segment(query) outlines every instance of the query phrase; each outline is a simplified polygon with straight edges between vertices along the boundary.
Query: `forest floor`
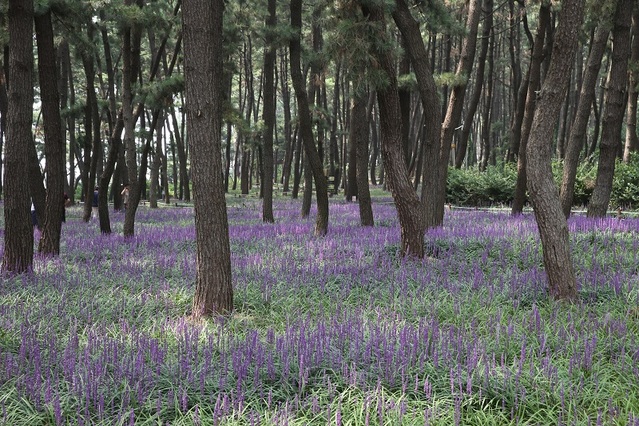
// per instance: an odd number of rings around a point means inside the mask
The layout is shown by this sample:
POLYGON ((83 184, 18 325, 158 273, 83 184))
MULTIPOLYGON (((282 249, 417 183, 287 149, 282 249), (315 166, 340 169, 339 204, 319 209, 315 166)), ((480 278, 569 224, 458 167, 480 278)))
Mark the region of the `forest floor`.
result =
POLYGON ((579 215, 568 220, 580 298, 575 304, 556 303, 547 297, 540 245, 532 212, 514 218, 507 212, 447 209, 443 227, 427 232, 427 259, 409 262, 398 257, 400 231, 390 197, 374 195, 375 227, 360 227, 357 204, 331 198, 328 236, 313 238, 314 212, 305 220, 299 217, 300 200, 277 199, 274 208, 276 224, 263 224, 259 199, 233 196, 228 198, 235 309, 231 316, 197 324, 187 321, 195 283, 195 234, 191 207, 150 209, 146 204, 138 209, 134 239, 122 238, 123 213, 111 213, 113 235, 101 235, 97 221, 81 222, 81 206, 70 207, 63 229, 61 255, 57 258, 36 257, 33 274, 2 278, 0 285, 0 424, 7 425, 445 425, 639 425, 639 220, 629 217, 592 220, 579 215))

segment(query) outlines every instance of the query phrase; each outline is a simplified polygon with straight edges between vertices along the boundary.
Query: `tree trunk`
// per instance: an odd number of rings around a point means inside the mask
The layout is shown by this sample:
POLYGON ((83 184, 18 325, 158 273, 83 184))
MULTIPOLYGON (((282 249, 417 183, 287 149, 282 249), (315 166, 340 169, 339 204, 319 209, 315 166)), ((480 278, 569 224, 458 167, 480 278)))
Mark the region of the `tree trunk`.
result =
POLYGON ((196 256, 196 286, 191 315, 196 319, 214 315, 231 313, 233 307, 233 294, 228 223, 224 190, 223 168, 221 156, 221 135, 223 94, 222 87, 223 60, 222 27, 224 0, 184 0, 182 17, 184 36, 185 105, 188 128, 193 184, 197 251, 196 256))
POLYGON ((352 110, 350 116, 350 144, 356 145, 356 163, 352 166, 356 168, 357 196, 359 207, 360 222, 362 226, 374 226, 374 221, 369 188, 368 183, 368 159, 369 155, 368 150, 369 123, 370 111, 367 111, 367 106, 368 100, 365 92, 358 93, 354 96, 352 110))
POLYGON ((459 169, 463 164, 466 157, 469 136, 470 132, 481 96, 484 79, 485 68, 488 51, 493 19, 493 0, 485 0, 483 7, 483 11, 484 21, 482 31, 480 53, 478 59, 477 69, 475 77, 475 83, 473 89, 472 96, 468 106, 463 124, 462 131, 455 150, 455 167, 459 169))
POLYGON ((428 228, 441 225, 437 203, 441 189, 437 180, 439 165, 440 140, 441 128, 441 110, 437 88, 431 70, 428 65, 428 53, 423 43, 418 23, 411 14, 405 0, 396 0, 396 8, 392 16, 406 41, 406 45, 416 76, 425 121, 424 126, 425 130, 424 147, 422 156, 425 170, 423 178, 421 197, 424 217, 424 226, 428 228))
POLYGON ((522 121, 521 137, 519 143, 519 149, 517 159, 517 178, 512 208, 512 214, 515 215, 521 214, 526 200, 527 176, 527 147, 536 105, 537 93, 541 84, 541 68, 544 57, 544 45, 546 32, 547 28, 550 24, 550 5, 542 3, 539 13, 539 21, 534 43, 532 48, 531 61, 528 72, 527 81, 527 92, 524 115, 522 121))
MULTIPOLYGON (((135 135, 135 128, 136 120, 133 113, 133 98, 132 87, 135 82, 138 70, 135 65, 140 63, 136 60, 135 52, 140 48, 135 46, 136 36, 136 31, 130 26, 126 26, 123 30, 122 57, 122 101, 124 128, 123 144, 125 151, 125 159, 129 189, 129 200, 128 207, 125 212, 125 218, 123 228, 123 234, 126 238, 135 236, 135 216, 141 196, 141 189, 138 184, 137 163, 137 151, 135 135)), ((124 0, 125 5, 132 5, 134 0, 124 0)))
MULTIPOLYGON (((270 34, 267 38, 267 45, 265 49, 263 74, 264 82, 263 90, 264 100, 263 116, 264 124, 264 129, 262 157, 264 175, 262 181, 263 197, 262 221, 269 223, 274 223, 273 206, 273 173, 274 165, 273 142, 273 137, 275 129, 275 110, 276 106, 275 87, 275 73, 276 51, 273 42, 273 38, 270 34)), ((276 0, 268 0, 268 7, 269 15, 266 23, 267 27, 267 31, 274 31, 277 24, 276 13, 276 0)))
POLYGON ((581 89, 575 119, 572 125, 565 153, 560 195, 562 210, 566 218, 570 216, 574 195, 574 188, 580 154, 583 148, 589 119, 595 95, 595 89, 610 30, 609 26, 604 22, 608 19, 603 18, 601 24, 596 30, 590 46, 590 51, 582 82, 581 89))
POLYGON ((1 268, 3 272, 16 273, 23 273, 32 269, 33 261, 33 229, 30 219, 29 180, 25 173, 28 168, 29 159, 28 146, 33 144, 32 134, 33 88, 32 76, 33 70, 33 1, 10 0, 8 11, 9 57, 7 137, 4 155, 5 166, 4 185, 4 250, 1 268))
MULTIPOLYGON (((444 208, 446 193, 447 173, 451 147, 455 129, 458 125, 462 114, 467 81, 459 83, 453 87, 441 129, 441 138, 439 156, 439 165, 434 169, 437 174, 431 178, 438 186, 435 193, 437 197, 432 200, 435 210, 435 226, 441 225, 443 221, 444 208)), ((456 71, 456 76, 467 78, 471 73, 476 51, 477 35, 479 20, 481 13, 481 0, 470 0, 468 7, 468 16, 466 25, 467 33, 462 43, 460 59, 456 71)))
MULTIPOLYGON (((397 86, 397 75, 392 53, 387 46, 381 46, 377 45, 373 53, 381 69, 386 75, 389 83, 383 87, 377 89, 377 99, 379 104, 381 140, 383 162, 389 187, 397 209, 401 235, 401 242, 400 255, 405 256, 423 258, 424 254, 424 237, 425 223, 423 216, 422 206, 409 180, 407 167, 403 153, 402 142, 402 127, 400 105, 397 86)), ((384 13, 380 7, 361 4, 362 10, 366 18, 379 25, 378 42, 388 41, 384 13)))
POLYGON ((628 96, 626 118, 626 136, 623 159, 624 163, 629 163, 630 159, 631 153, 639 150, 639 138, 637 135, 637 105, 639 94, 637 87, 639 83, 639 7, 635 6, 632 16, 632 38, 631 53, 628 88, 629 91, 628 96))
POLYGON ((310 110, 303 77, 301 70, 301 44, 302 4, 301 0, 291 0, 290 6, 291 14, 291 23, 294 33, 290 40, 290 55, 291 77, 298 105, 298 114, 300 134, 310 169, 313 175, 316 191, 318 209, 315 228, 315 235, 323 235, 327 234, 329 213, 328 206, 328 187, 326 177, 324 176, 321 159, 313 138, 310 110))
POLYGON ((612 61, 606 84, 599 158, 595 186, 588 206, 587 217, 602 217, 606 215, 611 195, 616 158, 621 148, 621 131, 623 120, 624 108, 626 101, 628 61, 630 54, 630 33, 632 10, 635 6, 634 0, 619 0, 615 14, 615 21, 612 33, 613 48, 612 53, 612 61))
POLYGON ((44 124, 46 168, 47 193, 46 208, 42 229, 42 234, 39 244, 39 251, 46 255, 58 255, 60 251, 60 242, 61 226, 64 210, 64 182, 65 178, 64 161, 64 142, 62 138, 62 122, 60 112, 60 97, 58 91, 56 61, 54 43, 54 37, 50 9, 43 14, 35 17, 35 24, 37 43, 39 80, 44 124))
POLYGON ((540 92, 531 128, 527 150, 528 186, 542 243, 544 265, 548 278, 549 294, 556 299, 573 299, 577 296, 575 275, 570 251, 569 236, 566 219, 562 212, 558 191, 553 178, 551 165, 552 145, 557 118, 567 91, 578 42, 578 37, 583 18, 584 0, 565 0, 562 6, 550 64, 546 78, 540 92))

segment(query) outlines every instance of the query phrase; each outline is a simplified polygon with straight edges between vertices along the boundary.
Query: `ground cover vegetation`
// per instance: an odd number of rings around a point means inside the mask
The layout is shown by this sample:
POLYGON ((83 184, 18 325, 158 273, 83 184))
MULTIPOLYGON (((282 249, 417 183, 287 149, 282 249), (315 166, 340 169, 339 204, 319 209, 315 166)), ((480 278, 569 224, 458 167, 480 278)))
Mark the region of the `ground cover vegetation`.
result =
MULTIPOLYGON (((274 201, 275 224, 262 223, 260 201, 252 198, 228 197, 234 293, 234 314, 223 319, 194 323, 187 320, 195 284, 195 229, 191 207, 138 208, 136 236, 125 238, 121 232, 101 235, 97 221, 83 222, 81 207, 68 208, 59 257, 35 256, 33 273, 10 276, 0 283, 0 423, 10 425, 114 424, 229 425, 502 425, 506 424, 639 425, 639 292, 637 219, 571 217, 568 222, 580 297, 574 304, 559 303, 547 296, 539 236, 532 213, 518 216, 495 212, 447 210, 443 226, 426 232, 426 259, 409 261, 399 256, 400 242, 396 210, 388 198, 374 196, 375 227, 360 227, 357 204, 331 200, 332 230, 326 237, 312 238, 314 221, 300 218, 298 202, 280 199, 274 201)), ((115 213, 113 224, 117 231, 123 226, 123 213, 115 213)))

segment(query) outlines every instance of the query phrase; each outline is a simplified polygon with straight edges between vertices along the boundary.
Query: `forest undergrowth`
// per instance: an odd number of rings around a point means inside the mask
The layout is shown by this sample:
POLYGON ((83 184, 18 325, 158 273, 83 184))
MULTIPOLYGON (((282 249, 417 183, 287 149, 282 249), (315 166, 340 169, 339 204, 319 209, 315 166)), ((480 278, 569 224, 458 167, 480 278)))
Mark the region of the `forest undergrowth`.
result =
POLYGON ((0 287, 0 424, 13 425, 621 425, 639 425, 639 218, 569 219, 580 299, 572 305, 549 300, 536 225, 531 213, 516 218, 502 212, 447 210, 443 226, 426 234, 427 259, 407 262, 398 256, 400 234, 393 205, 383 198, 374 199, 375 227, 360 227, 357 204, 331 200, 329 234, 323 238, 312 237, 313 219, 300 220, 298 200, 276 200, 274 207, 276 224, 262 223, 260 200, 231 197, 228 204, 235 304, 233 316, 196 324, 187 321, 195 282, 195 233, 191 208, 138 209, 135 238, 126 240, 121 236, 123 214, 113 213, 113 235, 100 235, 98 223, 82 223, 80 206, 68 209, 59 258, 36 257, 33 274, 3 278, 0 287))

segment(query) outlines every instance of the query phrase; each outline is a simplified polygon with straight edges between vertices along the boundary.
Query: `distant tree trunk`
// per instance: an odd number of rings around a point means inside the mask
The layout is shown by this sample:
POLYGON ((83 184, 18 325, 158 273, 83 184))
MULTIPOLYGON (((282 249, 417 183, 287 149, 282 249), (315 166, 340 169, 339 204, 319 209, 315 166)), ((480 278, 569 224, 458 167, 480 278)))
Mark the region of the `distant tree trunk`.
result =
POLYGON ((532 49, 531 60, 529 67, 527 78, 527 93, 525 105, 525 110, 521 125, 522 127, 520 134, 519 149, 517 159, 517 178, 511 214, 516 215, 521 214, 526 200, 527 176, 528 167, 527 164, 527 147, 536 105, 537 93, 541 84, 541 68, 544 57, 544 45, 547 28, 550 24, 550 5, 542 3, 539 12, 539 22, 532 49))
MULTIPOLYGON (((444 209, 446 194, 447 173, 451 147, 455 129, 458 125, 462 114, 467 81, 465 80, 453 86, 441 129, 441 137, 439 157, 439 166, 435 169, 437 174, 431 178, 437 185, 436 198, 432 200, 436 210, 434 220, 435 226, 441 225, 443 221, 444 209)), ((460 59, 456 71, 456 76, 466 79, 470 76, 476 51, 477 36, 479 20, 481 13, 481 0, 470 0, 468 6, 468 16, 466 25, 467 33, 462 43, 460 59)))
POLYGON ((373 104, 373 109, 371 113, 371 119, 369 123, 370 129, 371 142, 372 150, 370 161, 370 181, 372 185, 377 186, 378 184, 376 168, 378 160, 379 154, 379 142, 377 120, 376 122, 375 115, 376 103, 373 104))
POLYGON ((572 67, 578 43, 578 37, 583 18, 584 0, 565 0, 559 15, 559 23, 554 41, 552 57, 546 78, 540 92, 531 128, 527 150, 528 186, 536 220, 539 230, 542 244, 544 265, 548 277, 549 293, 554 299, 574 299, 577 295, 576 280, 570 251, 569 234, 566 219, 561 209, 558 191, 553 178, 551 165, 552 145, 558 115, 567 91, 572 67))
POLYGON ((623 159, 624 163, 629 163, 631 153, 639 150, 639 138, 637 134, 637 105, 639 94, 637 87, 639 83, 639 7, 635 6, 633 10, 632 19, 632 38, 631 53, 628 88, 629 91, 628 96, 626 118, 626 136, 623 159))
POLYGON ((589 203, 587 213, 587 217, 602 217, 606 215, 611 195, 616 158, 621 151, 621 133, 628 80, 627 75, 631 41, 630 34, 632 11, 636 5, 634 0, 619 0, 615 14, 615 21, 612 33, 613 48, 612 53, 612 61, 605 88, 605 98, 603 112, 602 132, 599 157, 595 187, 589 203))
POLYGON ((181 187, 180 198, 188 202, 191 200, 190 193, 190 180, 187 167, 187 157, 184 140, 184 135, 180 131, 176 114, 174 108, 171 108, 171 114, 179 162, 180 189, 181 187))
POLYGON ((484 80, 484 75, 487 55, 488 51, 493 19, 493 0, 484 0, 483 9, 484 20, 481 39, 481 44, 472 96, 470 100, 462 126, 462 131, 455 150, 455 167, 459 169, 463 164, 466 157, 469 136, 477 109, 481 97, 484 80))
POLYGON ((183 0, 183 15, 186 112, 192 170, 196 232, 196 286, 191 315, 196 319, 230 313, 233 309, 233 294, 228 223, 224 190, 223 168, 221 156, 221 134, 223 93, 222 87, 223 62, 222 27, 224 0, 183 0))
MULTIPOLYGON (((351 118, 348 142, 348 166, 345 195, 346 202, 354 201, 354 198, 358 197, 359 175, 358 170, 358 155, 360 144, 359 138, 365 137, 368 138, 368 121, 364 119, 366 111, 366 104, 367 100, 364 94, 356 94, 353 101, 350 118, 351 118), (361 128, 366 125, 365 129, 361 128)), ((366 150, 368 151, 367 145, 368 143, 366 139, 366 150)), ((366 170, 367 171, 368 158, 367 157, 366 170)))
POLYGON ((575 117, 566 147, 560 195, 562 210, 566 218, 570 216, 574 195, 574 188, 579 161, 580 153, 583 149, 591 110, 595 96, 595 89, 602 61, 610 31, 606 18, 601 18, 601 23, 597 29, 590 45, 590 51, 582 82, 580 94, 575 117))
MULTIPOLYGON (((0 152, 4 152, 3 146, 6 133, 7 118, 8 110, 8 104, 6 76, 3 68, 0 72, 0 152)), ((0 176, 3 176, 3 165, 1 160, 0 163, 0 176)), ((2 195, 2 179, 0 179, 0 198, 2 195)), ((8 64, 5 61, 5 68, 8 64)), ((7 49, 8 47, 4 48, 7 49)))
POLYGON ((367 111, 367 106, 368 100, 365 92, 355 94, 350 118, 351 121, 349 143, 356 145, 356 163, 352 165, 356 168, 357 196, 359 207, 360 222, 362 226, 374 226, 374 221, 370 193, 368 183, 368 159, 369 155, 368 150, 369 123, 370 111, 367 111))
POLYGON ((290 179, 293 160, 293 155, 295 150, 294 141, 292 138, 291 113, 290 97, 287 68, 284 57, 282 57, 280 66, 281 94, 284 117, 284 145, 285 155, 282 170, 283 193, 289 192, 290 179))
POLYGON ((329 213, 328 206, 328 187, 326 178, 323 172, 322 163, 313 137, 310 111, 301 68, 301 44, 302 4, 301 0, 291 0, 290 6, 291 14, 291 23, 294 33, 290 40, 290 55, 291 77, 297 101, 300 135, 315 183, 318 209, 315 228, 315 235, 323 235, 327 234, 329 213))
POLYGON ((39 251, 46 255, 58 255, 60 251, 60 242, 61 226, 64 209, 64 182, 65 178, 64 161, 64 142, 62 138, 62 122, 60 112, 60 97, 58 92, 56 60, 53 29, 51 19, 51 11, 47 10, 44 14, 35 17, 35 24, 37 43, 39 80, 44 126, 46 166, 47 195, 45 212, 42 230, 42 236, 39 243, 39 251))
POLYGON ((158 208, 157 200, 162 197, 160 193, 161 188, 159 184, 160 174, 160 169, 162 161, 162 144, 164 121, 164 113, 162 110, 158 116, 158 123, 155 127, 156 136, 155 141, 155 148, 152 154, 153 156, 150 169, 150 181, 149 208, 158 208))
MULTIPOLYGON (((387 46, 377 46, 373 53, 381 69, 387 74, 388 82, 383 88, 377 88, 377 96, 380 113, 380 120, 381 142, 384 168, 387 174, 388 184, 396 206, 400 226, 401 238, 400 255, 405 256, 423 258, 424 254, 424 237, 425 223, 421 204, 410 182, 402 147, 402 124, 399 98, 397 88, 397 77, 395 65, 391 52, 387 46)), ((380 7, 361 2, 361 7, 365 17, 371 21, 381 26, 379 33, 380 37, 387 37, 384 13, 380 7)), ((381 42, 389 40, 377 40, 381 42)))
POLYGON ((521 27, 520 22, 527 22, 524 8, 520 4, 521 13, 516 13, 514 6, 515 0, 509 0, 509 46, 510 66, 512 74, 512 103, 509 132, 510 138, 510 144, 506 159, 509 162, 515 162, 519 151, 519 145, 521 134, 521 122, 523 118, 526 92, 527 92, 527 87, 522 78, 522 74, 520 62, 520 50, 521 27))
POLYGON ((494 52, 495 46, 494 37, 491 33, 489 36, 490 51, 488 59, 487 82, 484 95, 484 103, 481 118, 481 123, 482 127, 480 144, 481 148, 481 156, 479 166, 480 171, 485 171, 489 163, 491 155, 491 144, 490 140, 492 131, 491 127, 493 112, 493 108, 494 82, 493 84, 494 76, 494 52))
POLYGON ((29 159, 28 146, 33 144, 32 136, 33 102, 33 1, 9 0, 8 17, 9 52, 7 138, 4 155, 5 166, 4 185, 4 250, 1 271, 11 273, 25 273, 33 268, 33 229, 30 218, 29 180, 25 173, 28 168, 29 159))
MULTIPOLYGON (((263 91, 264 99, 263 118, 265 126, 263 140, 262 158, 264 175, 262 181, 263 197, 262 221, 269 223, 274 223, 273 206, 273 171, 274 167, 273 146, 273 137, 275 129, 275 110, 276 106, 275 87, 275 73, 276 51, 273 41, 273 36, 269 34, 267 37, 267 45, 265 49, 263 74, 264 82, 263 91)), ((277 24, 276 11, 276 0, 268 0, 268 8, 269 14, 266 24, 269 31, 274 31, 277 24)))

